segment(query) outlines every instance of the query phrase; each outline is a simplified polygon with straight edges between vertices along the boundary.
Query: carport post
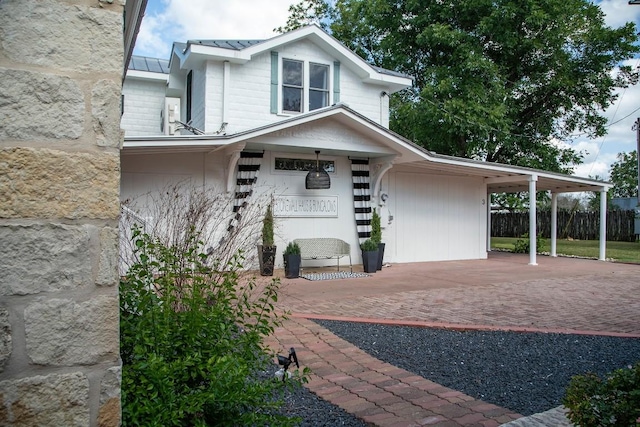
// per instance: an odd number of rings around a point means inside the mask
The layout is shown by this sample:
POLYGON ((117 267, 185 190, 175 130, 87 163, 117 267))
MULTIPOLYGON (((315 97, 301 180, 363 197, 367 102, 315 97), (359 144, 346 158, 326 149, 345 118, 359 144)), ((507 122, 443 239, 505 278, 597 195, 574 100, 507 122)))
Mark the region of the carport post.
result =
POLYGON ((491 252, 491 237, 492 231, 491 226, 492 222, 491 213, 491 193, 487 193, 486 203, 486 207, 487 211, 486 210, 487 218, 487 229, 486 248, 487 252, 491 252))
POLYGON ((536 258, 537 252, 536 237, 537 239, 536 230, 536 184, 538 177, 535 173, 529 177, 529 217, 530 223, 529 228, 530 258, 529 265, 537 265, 536 258))
POLYGON ((603 261, 606 260, 606 221, 607 199, 607 189, 605 188, 600 191, 600 225, 599 248, 599 260, 603 261))
POLYGON ((556 249, 557 251, 557 200, 558 194, 554 192, 551 195, 551 223, 550 238, 551 242, 550 255, 552 258, 557 256, 556 249))

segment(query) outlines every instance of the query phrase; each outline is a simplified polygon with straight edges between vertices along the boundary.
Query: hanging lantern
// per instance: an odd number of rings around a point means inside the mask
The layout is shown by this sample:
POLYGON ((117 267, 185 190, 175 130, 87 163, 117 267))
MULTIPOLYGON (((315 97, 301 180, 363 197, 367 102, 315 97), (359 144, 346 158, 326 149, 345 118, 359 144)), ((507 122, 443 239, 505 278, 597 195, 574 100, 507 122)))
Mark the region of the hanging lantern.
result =
POLYGON ((306 177, 305 184, 306 189, 330 189, 330 176, 324 169, 320 167, 318 158, 320 151, 316 149, 316 166, 309 171, 306 177))

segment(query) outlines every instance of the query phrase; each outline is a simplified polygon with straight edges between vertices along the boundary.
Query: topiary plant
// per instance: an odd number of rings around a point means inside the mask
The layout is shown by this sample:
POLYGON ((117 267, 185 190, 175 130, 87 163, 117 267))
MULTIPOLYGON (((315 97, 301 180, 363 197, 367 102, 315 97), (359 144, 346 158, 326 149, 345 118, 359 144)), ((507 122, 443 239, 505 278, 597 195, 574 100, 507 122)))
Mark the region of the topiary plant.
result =
POLYGON ((375 208, 373 210, 371 222, 371 233, 370 238, 374 243, 378 244, 382 242, 381 219, 375 208))
POLYGON ((294 242, 289 242, 283 253, 283 255, 299 255, 301 254, 301 250, 298 244, 294 242))
POLYGON ((274 220, 272 208, 272 204, 268 204, 266 212, 263 219, 262 236, 262 241, 264 246, 274 246, 274 220))
POLYGON ((362 251, 366 252, 377 251, 378 249, 378 244, 375 242, 370 238, 366 240, 360 245, 362 251))

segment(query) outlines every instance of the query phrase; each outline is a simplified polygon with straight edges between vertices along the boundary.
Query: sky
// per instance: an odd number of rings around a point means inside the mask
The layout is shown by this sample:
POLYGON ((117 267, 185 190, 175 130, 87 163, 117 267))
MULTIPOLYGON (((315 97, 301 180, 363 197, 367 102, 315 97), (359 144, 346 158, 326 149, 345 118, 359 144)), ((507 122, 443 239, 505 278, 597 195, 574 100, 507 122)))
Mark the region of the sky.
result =
MULTIPOLYGON (((238 0, 228 1, 198 0, 148 0, 146 12, 138 36, 134 54, 158 58, 169 59, 173 41, 185 42, 190 39, 265 39, 275 36, 273 29, 285 25, 288 15, 288 6, 300 0, 238 0)), ((610 123, 608 135, 600 138, 589 139, 582 137, 575 138, 571 145, 576 150, 584 153, 584 163, 575 168, 574 174, 578 176, 608 179, 610 165, 616 161, 617 153, 634 151, 637 147, 636 132, 632 130, 633 124, 640 115, 640 84, 621 91, 617 102, 603 113, 610 123)), ((640 32, 640 5, 628 5, 628 0, 602 0, 597 2, 605 14, 607 25, 617 28, 629 20, 635 22, 640 32)), ((626 63, 637 68, 640 64, 640 57, 626 63)))

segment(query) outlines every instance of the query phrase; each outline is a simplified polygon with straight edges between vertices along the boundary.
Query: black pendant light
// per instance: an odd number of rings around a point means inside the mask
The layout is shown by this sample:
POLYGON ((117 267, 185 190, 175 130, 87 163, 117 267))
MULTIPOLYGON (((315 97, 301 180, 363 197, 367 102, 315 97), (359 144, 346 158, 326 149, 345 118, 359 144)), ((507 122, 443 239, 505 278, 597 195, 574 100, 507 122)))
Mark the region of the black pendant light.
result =
POLYGON ((330 189, 330 178, 328 173, 324 169, 320 167, 318 158, 320 151, 316 149, 316 166, 309 171, 306 177, 305 184, 306 189, 330 189))

